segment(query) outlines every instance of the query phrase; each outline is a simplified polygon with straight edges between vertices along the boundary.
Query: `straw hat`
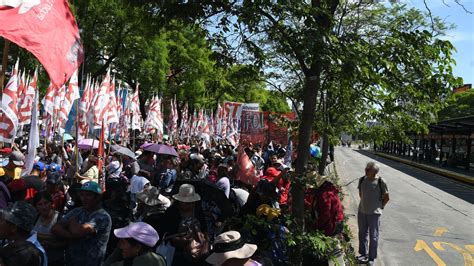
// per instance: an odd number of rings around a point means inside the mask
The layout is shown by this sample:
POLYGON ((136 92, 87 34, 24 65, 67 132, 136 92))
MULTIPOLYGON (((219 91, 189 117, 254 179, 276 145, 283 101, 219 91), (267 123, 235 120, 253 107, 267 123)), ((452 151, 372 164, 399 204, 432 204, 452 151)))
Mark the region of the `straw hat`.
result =
POLYGON ((172 197, 176 200, 183 202, 188 202, 186 203, 195 202, 201 200, 201 199, 200 195, 195 192, 195 188, 193 185, 189 184, 184 184, 180 186, 178 194, 173 195, 172 197))
POLYGON ((242 259, 250 258, 254 254, 257 249, 257 245, 245 243, 245 242, 241 237, 240 233, 236 231, 229 231, 221 234, 216 237, 213 244, 213 250, 211 255, 207 257, 206 262, 215 265, 222 265, 226 261, 233 258, 242 259))

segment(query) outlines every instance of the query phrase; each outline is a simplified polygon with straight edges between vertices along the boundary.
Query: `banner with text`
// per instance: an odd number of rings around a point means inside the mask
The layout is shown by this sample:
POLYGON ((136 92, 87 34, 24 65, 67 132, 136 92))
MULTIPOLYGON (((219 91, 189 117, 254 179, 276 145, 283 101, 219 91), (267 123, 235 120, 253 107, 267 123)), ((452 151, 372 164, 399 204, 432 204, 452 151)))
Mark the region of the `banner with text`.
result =
POLYGON ((294 120, 296 119, 296 115, 294 112, 281 114, 266 112, 262 112, 246 111, 242 110, 241 114, 240 133, 240 141, 256 143, 267 143, 271 141, 285 145, 288 143, 288 129, 277 122, 276 121, 275 117, 280 117, 285 119, 294 120))

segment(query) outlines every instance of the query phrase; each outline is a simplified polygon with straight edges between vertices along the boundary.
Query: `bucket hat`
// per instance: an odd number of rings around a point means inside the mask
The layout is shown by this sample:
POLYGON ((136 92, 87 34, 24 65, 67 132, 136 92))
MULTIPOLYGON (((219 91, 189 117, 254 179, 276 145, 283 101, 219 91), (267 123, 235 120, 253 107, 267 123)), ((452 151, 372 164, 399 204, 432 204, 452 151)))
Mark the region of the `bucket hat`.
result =
POLYGON ((143 190, 142 192, 137 193, 136 197, 138 197, 136 198, 145 204, 145 205, 150 206, 156 206, 163 203, 159 200, 160 193, 159 189, 156 187, 151 187, 151 188, 143 190))
POLYGON ((239 232, 235 231, 229 231, 221 234, 216 237, 213 244, 213 250, 210 256, 206 257, 206 262, 207 262, 213 265, 222 265, 226 261, 233 258, 242 259, 250 258, 254 254, 257 249, 257 245, 245 243, 241 236, 239 232))
POLYGON ((195 188, 193 185, 189 184, 184 184, 180 186, 179 191, 177 194, 173 195, 173 198, 176 200, 183 202, 188 202, 186 203, 195 202, 201 200, 201 199, 200 195, 195 192, 195 188))
POLYGON ((145 245, 150 247, 154 247, 159 240, 159 236, 157 232, 153 227, 146 223, 142 222, 138 222, 136 223, 130 223, 128 226, 114 230, 114 235, 118 238, 132 238, 137 241, 145 245))

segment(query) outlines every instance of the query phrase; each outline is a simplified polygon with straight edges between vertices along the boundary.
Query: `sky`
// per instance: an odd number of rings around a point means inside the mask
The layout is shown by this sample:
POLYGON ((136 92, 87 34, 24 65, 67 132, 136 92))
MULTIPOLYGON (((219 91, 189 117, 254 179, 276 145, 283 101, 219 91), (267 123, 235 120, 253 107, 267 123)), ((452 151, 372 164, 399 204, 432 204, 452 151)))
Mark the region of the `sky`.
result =
MULTIPOLYGON (((443 37, 443 39, 447 39, 453 44, 457 51, 453 56, 457 63, 453 70, 455 76, 458 76, 463 78, 465 84, 474 84, 474 15, 467 12, 453 0, 440 0, 426 0, 426 2, 431 11, 433 16, 437 16, 445 20, 446 22, 454 24, 457 27, 447 32, 447 36, 443 37)), ((422 10, 427 10, 422 0, 404 0, 407 4, 422 10)), ((458 0, 468 11, 474 13, 474 0, 458 0)))

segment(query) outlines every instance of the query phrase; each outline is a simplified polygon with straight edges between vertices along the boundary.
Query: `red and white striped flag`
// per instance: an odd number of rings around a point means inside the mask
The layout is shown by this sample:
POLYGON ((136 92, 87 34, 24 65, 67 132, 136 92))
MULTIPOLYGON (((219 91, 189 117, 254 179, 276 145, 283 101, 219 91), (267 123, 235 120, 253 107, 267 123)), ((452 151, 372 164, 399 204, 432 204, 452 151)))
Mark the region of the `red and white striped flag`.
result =
POLYGON ((115 78, 114 76, 108 90, 109 100, 109 102, 107 107, 107 111, 106 124, 118 123, 119 122, 119 118, 117 109, 117 102, 115 88, 115 78))
POLYGON ((54 110, 54 102, 57 92, 58 88, 51 83, 50 83, 47 89, 47 91, 45 97, 43 98, 42 103, 44 107, 44 118, 46 118, 47 114, 52 115, 54 110))
POLYGON ((90 77, 87 77, 82 97, 79 101, 78 108, 78 120, 79 118, 78 125, 78 135, 79 133, 78 139, 82 139, 83 137, 84 139, 87 134, 88 130, 88 113, 91 103, 92 95, 93 91, 92 84, 90 77))
POLYGON ((131 101, 130 96, 126 90, 125 89, 123 90, 126 94, 124 98, 126 99, 123 107, 123 111, 121 115, 120 114, 119 133, 119 137, 123 140, 127 140, 129 136, 130 120, 130 112, 131 108, 130 107, 131 101))
POLYGON ((62 102, 59 112, 59 128, 58 128, 61 134, 63 134, 69 114, 72 108, 74 101, 80 98, 77 70, 76 70, 71 77, 67 88, 67 92, 62 102))
POLYGON ((32 79, 24 91, 21 96, 21 103, 17 106, 19 106, 19 121, 20 125, 23 125, 30 124, 32 120, 31 120, 33 105, 37 87, 37 82, 38 78, 37 69, 35 69, 34 75, 32 79))
POLYGON ((14 141, 19 123, 18 119, 17 100, 17 94, 19 82, 18 79, 18 74, 19 60, 17 60, 12 75, 3 92, 2 101, 0 107, 1 112, 0 123, 0 141, 11 143, 14 141))
POLYGON ((52 118, 53 120, 53 131, 57 132, 57 130, 60 126, 61 122, 60 118, 61 106, 65 98, 66 94, 66 88, 65 84, 60 88, 59 88, 56 94, 54 99, 53 114, 52 118))
POLYGON ((149 111, 145 123, 145 128, 146 132, 150 133, 154 133, 158 136, 158 140, 162 140, 164 132, 163 129, 164 124, 163 122, 163 118, 161 110, 161 100, 159 97, 155 96, 152 101, 150 105, 149 111))
POLYGON ((177 134, 177 126, 178 116, 177 109, 176 96, 175 94, 174 99, 171 99, 171 106, 170 110, 169 123, 168 128, 169 132, 168 132, 170 139, 174 139, 174 138, 177 134))
POLYGON ((139 93, 139 84, 137 84, 136 89, 132 97, 130 108, 131 108, 132 121, 132 125, 131 126, 132 130, 137 130, 141 131, 143 124, 143 120, 141 116, 140 108, 139 93))
POLYGON ((111 83, 110 74, 110 69, 109 69, 100 86, 92 102, 92 105, 89 111, 92 112, 91 116, 93 123, 93 129, 102 129, 102 120, 107 119, 109 100, 110 96, 109 95, 110 81, 111 83))
POLYGON ((189 104, 185 103, 181 115, 181 119, 179 128, 180 136, 181 139, 184 139, 187 134, 188 129, 189 131, 188 116, 188 105, 189 104))

